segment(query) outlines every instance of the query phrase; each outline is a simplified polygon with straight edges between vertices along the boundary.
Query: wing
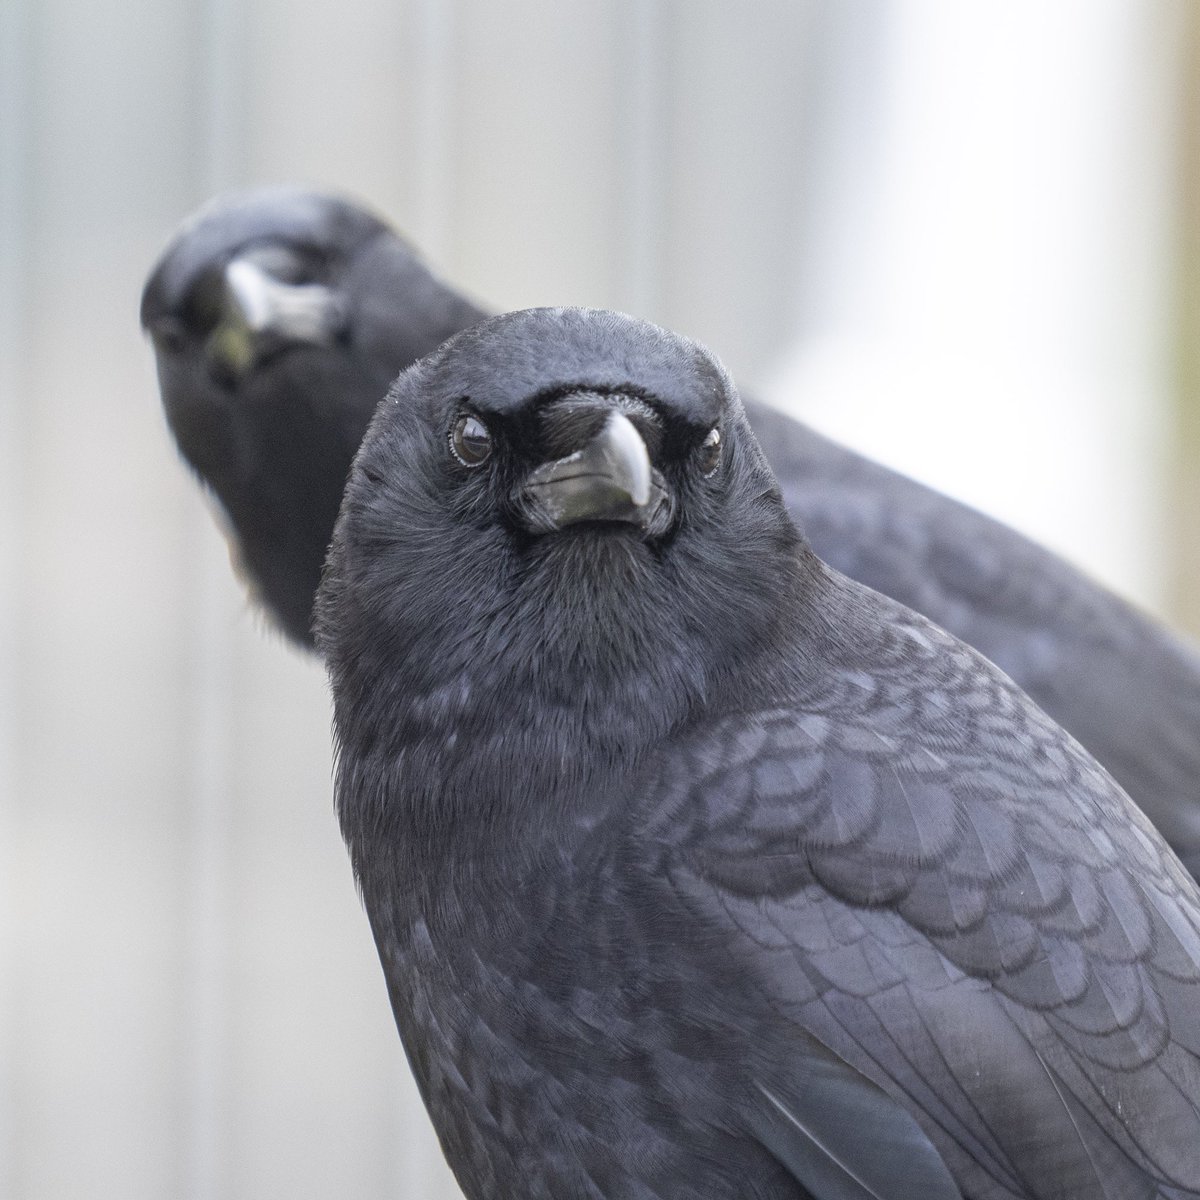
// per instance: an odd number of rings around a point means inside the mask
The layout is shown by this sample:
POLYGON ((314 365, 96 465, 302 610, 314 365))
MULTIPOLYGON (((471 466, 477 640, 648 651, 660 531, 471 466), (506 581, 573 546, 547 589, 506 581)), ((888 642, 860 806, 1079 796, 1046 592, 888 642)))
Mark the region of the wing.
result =
POLYGON ((821 558, 848 575, 918 611, 992 659, 1106 766, 1155 824, 1195 876, 1200 871, 1200 657, 1189 645, 1058 557, 1000 523, 861 456, 760 405, 752 405, 752 421, 779 477, 790 511, 821 558))
POLYGON ((802 668, 794 702, 774 710, 727 718, 668 755, 653 794, 662 797, 644 835, 663 855, 654 866, 702 923, 728 933, 730 951, 756 981, 778 1040, 765 1058, 775 1066, 757 1081, 774 1095, 795 1096, 804 1088, 805 1061, 790 1050, 794 1030, 808 1033, 913 1111, 968 1196, 1111 1197, 1200 1195, 1200 893, 1155 832, 1104 771, 989 663, 907 610, 842 581, 847 629, 820 670, 802 668))
POLYGON ((756 1088, 763 1102, 753 1122, 756 1135, 766 1148, 819 1200, 962 1200, 960 1192, 943 1159, 909 1111, 890 1094, 813 1037, 795 1037, 790 1057, 803 1059, 803 1086, 775 1089, 758 1081, 756 1088))

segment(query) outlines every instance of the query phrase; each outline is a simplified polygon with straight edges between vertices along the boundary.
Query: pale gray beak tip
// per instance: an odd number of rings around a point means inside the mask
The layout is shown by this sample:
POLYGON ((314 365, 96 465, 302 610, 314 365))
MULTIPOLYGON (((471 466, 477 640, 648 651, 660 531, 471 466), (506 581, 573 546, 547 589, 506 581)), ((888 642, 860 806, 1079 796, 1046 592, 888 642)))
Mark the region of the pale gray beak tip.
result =
POLYGON ((612 461, 623 476, 623 481, 631 501, 638 508, 644 507, 649 501, 651 488, 651 466, 649 456, 644 440, 634 425, 624 413, 616 409, 608 418, 604 431, 605 443, 612 461))

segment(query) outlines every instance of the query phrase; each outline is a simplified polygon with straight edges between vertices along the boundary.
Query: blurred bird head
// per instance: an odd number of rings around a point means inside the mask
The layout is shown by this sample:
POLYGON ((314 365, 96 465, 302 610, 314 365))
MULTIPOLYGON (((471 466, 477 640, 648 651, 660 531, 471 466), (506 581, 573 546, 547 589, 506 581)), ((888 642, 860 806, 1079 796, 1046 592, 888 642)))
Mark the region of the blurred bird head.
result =
POLYGON ((349 337, 349 312, 342 282, 348 266, 364 244, 387 233, 385 225, 361 208, 324 194, 288 188, 273 188, 219 197, 190 218, 167 246, 146 283, 141 301, 141 322, 162 357, 197 355, 215 380, 231 388, 269 357, 302 346, 330 346, 349 337))
POLYGON ((263 600, 293 638, 308 642, 312 600, 351 458, 378 402, 399 370, 481 315, 475 307, 436 281, 405 242, 367 210, 341 198, 299 188, 271 188, 219 197, 188 220, 165 249, 144 287, 140 320, 153 342, 164 408, 179 450, 217 495, 236 540, 238 556, 263 600))
MULTIPOLYGON (((536 697, 540 712, 560 710, 556 687, 571 686, 655 695, 653 724, 689 703, 703 693, 707 680, 753 653, 777 621, 802 548, 727 372, 701 345, 629 316, 597 310, 548 307, 495 317, 458 336, 401 376, 377 414, 351 473, 318 607, 321 645, 337 680, 359 669, 379 680, 397 680, 417 698, 455 678, 470 680, 467 691, 481 698, 497 688, 536 697)), ((609 701, 573 696, 569 708, 594 715, 609 701)))

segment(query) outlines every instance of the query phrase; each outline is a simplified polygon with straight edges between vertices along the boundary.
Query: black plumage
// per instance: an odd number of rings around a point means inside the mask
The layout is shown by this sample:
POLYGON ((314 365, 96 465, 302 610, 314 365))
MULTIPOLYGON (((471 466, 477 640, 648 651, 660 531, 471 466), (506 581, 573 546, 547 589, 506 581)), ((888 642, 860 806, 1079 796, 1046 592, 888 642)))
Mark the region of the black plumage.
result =
POLYGON ((192 217, 159 258, 142 292, 141 324, 153 337, 163 406, 178 448, 224 509, 235 559, 259 599, 292 640, 311 645, 312 604, 349 465, 375 408, 398 370, 483 314, 436 281, 409 247, 373 215, 354 205, 301 189, 271 187, 220 200, 192 217))
MULTIPOLYGON (((485 313, 434 278, 394 233, 352 204, 316 193, 267 190, 216 204, 192 220, 164 253, 143 296, 142 322, 153 333, 164 405, 181 452, 221 499, 236 532, 244 565, 263 600, 293 638, 308 645, 312 599, 348 467, 377 403, 398 371, 485 313), (257 253, 255 265, 284 290, 284 318, 245 338, 240 371, 230 367, 231 349, 213 331, 247 324, 224 278, 230 265, 257 253), (285 316, 305 307, 302 289, 312 288, 341 317, 334 337, 322 323, 285 316)), ((779 479, 788 508, 819 555, 838 569, 921 612, 992 659, 1113 772, 1195 874, 1200 870, 1200 660, 1183 640, 1019 533, 845 448, 760 403, 745 408, 779 479)))
POLYGON ((378 413, 352 470, 319 601, 319 640, 331 675, 339 749, 337 806, 412 1066, 452 1167, 470 1197, 1032 1198, 1126 1200, 1200 1195, 1200 891, 1110 776, 988 661, 914 612, 822 565, 792 524, 727 376, 696 344, 619 315, 557 308, 497 317, 455 338, 401 376, 378 413))

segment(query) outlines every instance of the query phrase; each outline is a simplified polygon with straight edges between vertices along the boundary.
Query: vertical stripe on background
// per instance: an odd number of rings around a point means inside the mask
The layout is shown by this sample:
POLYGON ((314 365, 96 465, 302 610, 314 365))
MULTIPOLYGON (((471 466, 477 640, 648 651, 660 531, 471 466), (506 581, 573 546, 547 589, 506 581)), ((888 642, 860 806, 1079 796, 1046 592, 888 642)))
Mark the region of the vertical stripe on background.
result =
POLYGON ((454 145, 450 135, 455 109, 455 86, 453 53, 456 5, 448 0, 412 0, 414 35, 412 52, 408 59, 416 68, 414 171, 416 188, 412 235, 432 263, 446 263, 451 251, 453 198, 452 191, 454 145))
POLYGON ((658 319, 663 301, 661 276, 665 177, 662 167, 667 129, 666 82, 670 57, 664 44, 665 18, 662 0, 621 0, 615 10, 620 41, 619 60, 625 64, 627 78, 617 90, 616 134, 620 141, 622 185, 618 208, 618 225, 614 232, 619 277, 615 288, 626 310, 652 320, 658 319))
POLYGON ((1174 325, 1174 491, 1171 518, 1172 548, 1171 615, 1195 635, 1200 637, 1200 6, 1185 0, 1175 0, 1181 61, 1176 74, 1178 129, 1174 253, 1175 320, 1174 325))
POLYGON ((22 351, 26 323, 27 269, 24 248, 27 232, 28 131, 30 127, 28 63, 28 5, 21 0, 0 4, 0 1196, 17 1196, 20 1176, 18 1070, 20 975, 23 960, 19 930, 20 828, 18 784, 20 662, 19 658, 20 582, 23 572, 21 439, 24 425, 23 406, 27 393, 22 351))

